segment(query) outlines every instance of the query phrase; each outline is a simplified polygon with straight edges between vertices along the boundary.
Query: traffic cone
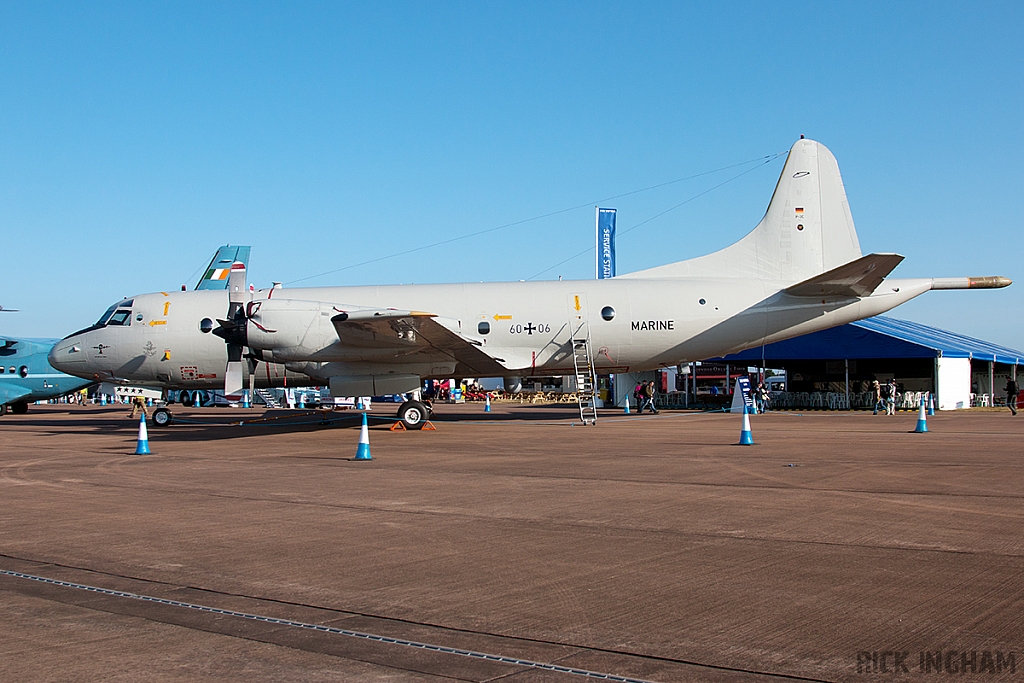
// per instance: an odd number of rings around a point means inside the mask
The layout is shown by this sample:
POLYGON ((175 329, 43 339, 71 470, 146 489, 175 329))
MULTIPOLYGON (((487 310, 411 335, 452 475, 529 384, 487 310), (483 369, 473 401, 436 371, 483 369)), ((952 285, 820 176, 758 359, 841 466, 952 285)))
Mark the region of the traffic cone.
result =
POLYGON ((754 443, 750 426, 749 415, 749 411, 746 405, 744 403, 743 413, 741 433, 740 440, 738 445, 754 445, 754 443))
POLYGON ((930 416, 935 416, 935 399, 933 394, 929 393, 929 397, 928 414, 930 416))
POLYGON ((490 398, 489 394, 485 394, 485 405, 484 412, 490 412, 492 411, 491 407, 490 398))
POLYGON ((362 422, 357 450, 354 460, 372 460, 370 449, 366 412, 362 413, 362 422))
POLYGON ((106 394, 100 394, 100 405, 102 406, 106 406, 107 404, 107 399, 106 394))
POLYGON ((924 433, 928 432, 926 412, 925 401, 923 397, 920 403, 918 421, 914 433, 924 433))
POLYGON ((143 411, 140 417, 138 435, 137 445, 134 455, 146 455, 151 454, 148 441, 148 432, 145 412, 143 411))
POLYGON ((626 415, 630 414, 630 401, 628 393, 625 397, 624 412, 626 415))
POLYGON ((249 394, 248 390, 244 390, 242 396, 241 407, 246 409, 251 408, 251 403, 249 394))

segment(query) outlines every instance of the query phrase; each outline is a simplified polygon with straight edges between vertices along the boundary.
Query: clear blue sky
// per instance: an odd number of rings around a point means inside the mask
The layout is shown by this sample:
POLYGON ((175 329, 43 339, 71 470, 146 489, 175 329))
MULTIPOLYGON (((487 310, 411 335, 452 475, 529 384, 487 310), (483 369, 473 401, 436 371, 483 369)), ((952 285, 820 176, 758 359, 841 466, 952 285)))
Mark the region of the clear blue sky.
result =
MULTIPOLYGON (((592 254, 554 265, 593 245, 594 201, 786 150, 801 133, 825 143, 839 159, 863 251, 895 251, 907 256, 896 276, 1005 275, 1017 284, 999 292, 931 292, 890 314, 1024 349, 1024 277, 1021 220, 1024 87, 1021 3, 363 3, 80 3, 5 2, 0 7, 0 304, 23 312, 0 314, 0 334, 58 337, 92 323, 109 304, 125 295, 190 285, 217 246, 227 242, 253 245, 250 274, 257 287, 342 269, 304 282, 315 285, 594 277, 592 254), (576 206, 580 209, 359 267, 361 262, 576 206)), ((619 209, 620 233, 751 168, 750 172, 619 237, 619 273, 695 256, 725 246, 749 231, 763 215, 783 160, 760 166, 744 166, 602 203, 619 209)))

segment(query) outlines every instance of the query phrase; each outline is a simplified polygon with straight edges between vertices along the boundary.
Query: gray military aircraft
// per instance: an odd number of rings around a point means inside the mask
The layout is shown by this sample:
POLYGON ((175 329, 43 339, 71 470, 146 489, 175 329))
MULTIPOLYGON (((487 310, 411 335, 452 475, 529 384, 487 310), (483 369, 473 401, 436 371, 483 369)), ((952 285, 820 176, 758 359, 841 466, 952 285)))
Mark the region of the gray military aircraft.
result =
MULTIPOLYGON (((932 289, 1000 288, 1012 283, 1003 277, 894 279, 887 277, 904 257, 887 253, 862 255, 836 159, 824 145, 801 137, 791 149, 766 213, 755 229, 733 245, 706 256, 602 280, 378 286, 246 290, 244 263, 231 265, 227 296, 221 291, 163 292, 136 296, 114 305, 97 326, 59 341, 49 356, 54 367, 83 377, 106 376, 173 386, 223 386, 227 394, 242 393, 246 359, 275 363, 329 386, 333 395, 352 396, 404 393, 419 389, 422 378, 475 377, 572 374, 579 339, 590 341, 593 369, 600 374, 654 369, 726 354, 877 315, 932 289)), ((406 401, 398 415, 411 427, 421 426, 429 412, 420 401, 406 401)))

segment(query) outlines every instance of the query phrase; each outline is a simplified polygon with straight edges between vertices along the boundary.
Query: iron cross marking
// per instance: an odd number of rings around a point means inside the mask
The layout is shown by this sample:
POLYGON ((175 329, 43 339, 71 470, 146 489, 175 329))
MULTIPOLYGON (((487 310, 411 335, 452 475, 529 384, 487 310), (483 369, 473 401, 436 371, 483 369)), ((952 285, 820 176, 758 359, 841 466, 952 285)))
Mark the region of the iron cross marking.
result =
POLYGON ((524 329, 528 334, 528 335, 532 336, 533 331, 537 329, 530 321, 524 329))

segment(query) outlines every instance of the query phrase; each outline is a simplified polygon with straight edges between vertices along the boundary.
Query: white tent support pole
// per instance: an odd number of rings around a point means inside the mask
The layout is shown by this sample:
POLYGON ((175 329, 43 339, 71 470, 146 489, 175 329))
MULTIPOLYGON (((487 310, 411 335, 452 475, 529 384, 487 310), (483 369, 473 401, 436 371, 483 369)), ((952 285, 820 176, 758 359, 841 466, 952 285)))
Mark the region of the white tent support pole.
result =
POLYGON ((845 382, 845 391, 847 410, 850 410, 850 390, 849 367, 849 360, 844 358, 845 382))
POLYGON ((995 363, 993 359, 993 361, 989 361, 989 379, 990 397, 990 401, 989 405, 994 407, 995 403, 994 374, 994 367, 995 363))

